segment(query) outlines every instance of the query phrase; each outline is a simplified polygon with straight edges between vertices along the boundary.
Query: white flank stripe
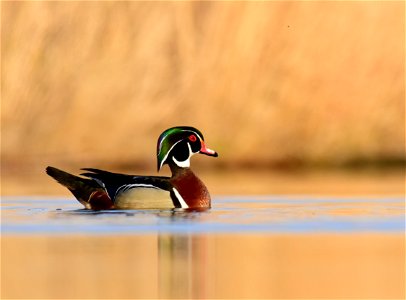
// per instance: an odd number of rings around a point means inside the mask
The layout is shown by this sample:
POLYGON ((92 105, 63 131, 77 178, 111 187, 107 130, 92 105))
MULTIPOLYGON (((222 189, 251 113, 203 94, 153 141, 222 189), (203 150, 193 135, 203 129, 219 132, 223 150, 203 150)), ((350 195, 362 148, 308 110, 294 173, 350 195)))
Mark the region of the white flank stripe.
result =
POLYGON ((173 187, 173 191, 179 202, 180 202, 181 208, 189 208, 189 207, 185 201, 175 187, 174 189, 173 187))
POLYGON ((129 185, 124 185, 117 189, 117 190, 114 197, 115 197, 120 193, 128 191, 129 189, 147 187, 145 188, 150 188, 162 190, 162 189, 153 185, 149 184, 127 184, 129 185))

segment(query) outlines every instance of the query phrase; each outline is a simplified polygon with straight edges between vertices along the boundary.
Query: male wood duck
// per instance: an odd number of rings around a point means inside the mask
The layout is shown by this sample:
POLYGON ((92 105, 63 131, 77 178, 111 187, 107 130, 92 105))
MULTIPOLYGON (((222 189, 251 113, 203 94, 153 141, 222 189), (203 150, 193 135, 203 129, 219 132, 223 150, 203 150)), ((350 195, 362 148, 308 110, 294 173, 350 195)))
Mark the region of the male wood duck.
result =
POLYGON ((92 168, 83 168, 87 172, 80 174, 85 177, 76 176, 50 166, 46 168, 47 174, 69 189, 79 202, 89 209, 97 210, 108 209, 165 209, 170 208, 203 209, 212 207, 210 195, 205 185, 190 169, 190 159, 194 154, 199 153, 217 157, 218 153, 206 147, 202 133, 194 127, 181 126, 167 129, 160 136, 157 143, 158 172, 166 163, 170 166, 172 177, 150 176, 140 176, 114 173, 92 168))

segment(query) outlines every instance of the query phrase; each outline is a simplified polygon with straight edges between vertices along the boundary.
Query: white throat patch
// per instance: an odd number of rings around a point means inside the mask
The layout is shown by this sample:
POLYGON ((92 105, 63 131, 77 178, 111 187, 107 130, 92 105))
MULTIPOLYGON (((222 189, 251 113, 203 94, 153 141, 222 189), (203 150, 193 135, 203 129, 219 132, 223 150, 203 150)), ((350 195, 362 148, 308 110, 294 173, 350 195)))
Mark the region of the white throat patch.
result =
POLYGON ((192 157, 194 153, 192 152, 191 147, 189 143, 187 143, 187 144, 189 151, 189 155, 187 159, 183 161, 179 161, 174 157, 172 157, 173 160, 177 166, 182 168, 186 168, 190 167, 190 161, 191 155, 192 157))

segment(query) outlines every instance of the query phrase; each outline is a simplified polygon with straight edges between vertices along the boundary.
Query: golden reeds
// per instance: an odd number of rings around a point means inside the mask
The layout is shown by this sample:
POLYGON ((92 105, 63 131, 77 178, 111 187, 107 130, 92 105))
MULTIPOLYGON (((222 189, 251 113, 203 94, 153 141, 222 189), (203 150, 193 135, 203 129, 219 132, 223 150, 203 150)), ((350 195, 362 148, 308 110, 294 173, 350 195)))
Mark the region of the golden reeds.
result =
POLYGON ((49 160, 77 161, 82 160, 107 161, 118 164, 129 162, 155 165, 155 145, 158 134, 171 125, 193 125, 205 133, 208 144, 220 153, 219 163, 225 165, 237 164, 262 165, 281 163, 340 164, 355 160, 404 159, 405 117, 405 25, 404 2, 367 1, 328 2, 103 2, 12 2, 2 2, 2 161, 49 160))

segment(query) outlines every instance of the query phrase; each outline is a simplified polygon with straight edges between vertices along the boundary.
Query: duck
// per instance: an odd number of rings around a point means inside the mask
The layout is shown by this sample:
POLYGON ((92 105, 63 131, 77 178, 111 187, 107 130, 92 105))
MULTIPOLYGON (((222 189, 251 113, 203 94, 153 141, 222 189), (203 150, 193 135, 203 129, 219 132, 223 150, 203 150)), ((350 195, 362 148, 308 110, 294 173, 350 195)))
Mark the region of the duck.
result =
POLYGON ((211 197, 206 186, 190 168, 190 158, 197 153, 215 157, 219 156, 217 152, 207 147, 202 133, 196 128, 188 126, 176 126, 163 131, 157 142, 157 165, 158 173, 167 164, 171 171, 171 177, 159 176, 144 176, 115 173, 94 168, 82 168, 83 173, 77 176, 51 166, 46 167, 46 173, 70 191, 73 195, 86 209, 95 210, 127 209, 211 209, 211 197))

